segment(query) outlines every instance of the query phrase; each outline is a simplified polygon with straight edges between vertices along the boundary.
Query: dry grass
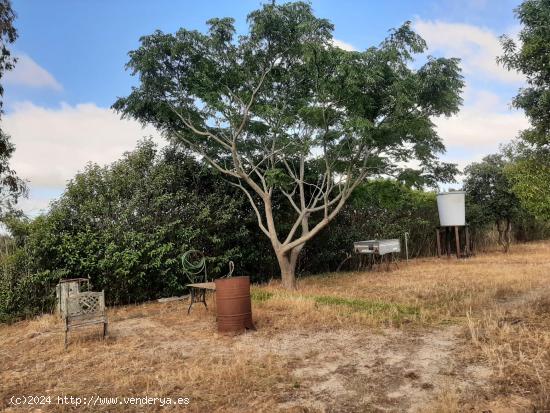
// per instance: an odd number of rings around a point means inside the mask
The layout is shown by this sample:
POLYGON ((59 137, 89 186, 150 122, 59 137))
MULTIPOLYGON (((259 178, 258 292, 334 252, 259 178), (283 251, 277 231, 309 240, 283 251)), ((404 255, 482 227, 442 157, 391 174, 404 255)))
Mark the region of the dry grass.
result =
POLYGON ((461 411, 460 404, 460 400, 459 395, 456 389, 449 385, 446 385, 441 392, 437 394, 434 400, 426 406, 424 406, 418 410, 418 413, 458 413, 461 411))
POLYGON ((480 317, 469 320, 469 330, 472 343, 491 364, 495 370, 495 392, 505 395, 512 394, 520 396, 521 403, 525 404, 525 399, 531 400, 539 411, 550 411, 550 299, 548 295, 530 297, 519 305, 496 309, 487 312, 480 317))
MULTIPOLYGON (((5 361, 0 368, 1 392, 4 403, 8 395, 70 395, 84 397, 94 394, 104 397, 113 396, 189 397, 192 401, 188 411, 217 411, 239 411, 259 403, 264 407, 273 404, 272 388, 279 383, 285 383, 288 379, 284 364, 273 355, 258 356, 213 348, 204 340, 214 338, 220 348, 232 339, 216 335, 209 314, 198 308, 194 315, 186 319, 181 304, 149 304, 113 310, 110 315, 111 337, 104 341, 100 339, 100 328, 92 327, 71 333, 69 350, 64 351, 61 343, 60 324, 53 315, 3 328, 0 346, 5 361)), ((111 406, 95 406, 89 411, 113 411, 111 406)), ((75 410, 69 406, 50 406, 52 410, 66 411, 75 410)), ((125 411, 144 411, 139 407, 125 406, 125 411)), ((150 410, 161 410, 158 406, 150 410)))
MULTIPOLYGON (((466 260, 426 259, 412 261, 391 272, 329 274, 300 279, 298 292, 285 292, 277 282, 253 288, 253 314, 258 331, 233 338, 216 334, 213 312, 196 306, 188 317, 184 302, 152 303, 109 310, 111 336, 103 342, 99 337, 99 328, 93 327, 71 334, 69 350, 63 351, 61 322, 52 315, 0 327, 0 409, 16 409, 8 405, 11 395, 135 396, 189 397, 191 402, 184 410, 194 412, 286 411, 291 412, 322 411, 433 411, 450 412, 467 410, 517 411, 550 408, 550 302, 548 298, 550 270, 550 242, 518 245, 508 254, 492 253, 466 260)), ((114 411, 160 411, 164 408, 122 405, 114 411)), ((40 407, 45 411, 74 411, 74 407, 54 404, 40 407)), ((79 407, 92 411, 113 411, 113 406, 79 407)))
POLYGON ((271 294, 271 298, 258 300, 258 308, 273 313, 273 322, 285 325, 296 324, 332 327, 346 325, 356 327, 358 323, 364 326, 401 326, 411 324, 415 327, 419 325, 428 326, 465 322, 467 311, 477 315, 501 302, 547 286, 550 272, 550 243, 531 243, 517 246, 507 255, 497 252, 464 260, 448 259, 422 259, 400 264, 400 269, 390 272, 352 273, 336 273, 304 278, 298 282, 298 293, 289 293, 281 289, 279 282, 273 282, 259 289, 264 295, 271 294), (360 305, 323 305, 319 297, 340 298, 347 301, 354 300, 360 305))

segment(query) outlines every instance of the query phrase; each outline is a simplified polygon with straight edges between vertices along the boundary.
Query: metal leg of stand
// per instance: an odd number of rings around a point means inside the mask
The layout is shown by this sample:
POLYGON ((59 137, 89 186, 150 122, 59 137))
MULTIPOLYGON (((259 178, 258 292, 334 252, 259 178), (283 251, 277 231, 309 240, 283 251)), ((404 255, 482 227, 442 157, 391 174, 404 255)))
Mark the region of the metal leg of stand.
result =
POLYGON ((206 301, 206 291, 204 288, 202 291, 202 301, 206 309, 208 309, 206 301))
POLYGON ((194 302, 194 288, 191 288, 190 291, 190 302, 187 313, 189 315, 191 308, 194 302))

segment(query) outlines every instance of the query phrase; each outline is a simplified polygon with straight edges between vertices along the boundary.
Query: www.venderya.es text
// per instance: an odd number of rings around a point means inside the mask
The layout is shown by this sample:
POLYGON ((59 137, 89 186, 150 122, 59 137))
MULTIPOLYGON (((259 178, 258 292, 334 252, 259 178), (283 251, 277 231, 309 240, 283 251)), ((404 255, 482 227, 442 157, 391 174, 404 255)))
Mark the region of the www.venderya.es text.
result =
POLYGON ((34 405, 38 406, 55 404, 73 406, 94 406, 117 405, 152 406, 176 406, 174 405, 185 406, 190 404, 190 398, 186 397, 151 397, 147 396, 139 397, 106 397, 98 395, 92 395, 80 397, 76 396, 51 396, 23 395, 21 396, 12 396, 9 400, 10 405, 18 406, 26 405, 30 406, 34 405))

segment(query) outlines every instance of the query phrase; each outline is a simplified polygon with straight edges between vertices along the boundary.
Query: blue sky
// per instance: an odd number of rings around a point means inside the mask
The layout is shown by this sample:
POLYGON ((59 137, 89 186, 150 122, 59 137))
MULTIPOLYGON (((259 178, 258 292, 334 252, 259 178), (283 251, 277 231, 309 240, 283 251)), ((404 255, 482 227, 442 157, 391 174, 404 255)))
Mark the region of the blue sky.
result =
MULTIPOLYGON (((124 68, 128 51, 138 47, 139 37, 158 29, 170 33, 182 27, 204 30, 207 18, 230 16, 236 18, 238 30, 246 31, 246 14, 260 5, 259 1, 147 1, 143 0, 47 1, 14 0, 13 6, 18 16, 16 23, 20 36, 12 50, 21 58, 14 72, 4 79, 6 112, 2 127, 10 133, 17 148, 12 164, 22 177, 29 180, 31 191, 30 199, 21 202, 21 207, 32 216, 46 208, 49 202, 63 191, 65 183, 90 160, 101 164, 112 162, 144 135, 158 136, 151 128, 143 130, 134 122, 120 120, 108 109, 118 96, 126 95, 135 81, 124 68)), ((519 28, 512 12, 519 2, 506 0, 381 1, 322 0, 311 2, 316 14, 332 21, 335 26, 334 37, 341 46, 361 50, 379 43, 390 29, 410 19, 419 33, 427 40, 431 54, 462 57, 467 86, 464 94, 465 104, 458 116, 436 121, 439 132, 447 146, 446 160, 457 162, 462 166, 496 150, 499 144, 507 142, 527 125, 523 114, 509 109, 509 102, 523 82, 521 76, 506 71, 495 64, 495 58, 500 52, 497 37, 504 33, 515 35, 519 28)))

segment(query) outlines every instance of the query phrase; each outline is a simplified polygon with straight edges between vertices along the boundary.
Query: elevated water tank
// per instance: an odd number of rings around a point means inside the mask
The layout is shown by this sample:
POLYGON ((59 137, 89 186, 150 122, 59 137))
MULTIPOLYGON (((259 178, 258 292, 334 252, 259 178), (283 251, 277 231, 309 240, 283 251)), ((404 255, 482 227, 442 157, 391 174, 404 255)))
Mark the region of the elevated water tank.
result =
POLYGON ((450 192, 437 193, 437 203, 440 221, 441 226, 465 226, 465 191, 452 191, 450 192))

